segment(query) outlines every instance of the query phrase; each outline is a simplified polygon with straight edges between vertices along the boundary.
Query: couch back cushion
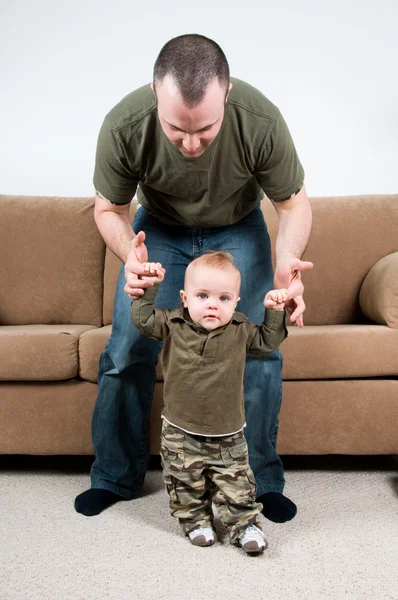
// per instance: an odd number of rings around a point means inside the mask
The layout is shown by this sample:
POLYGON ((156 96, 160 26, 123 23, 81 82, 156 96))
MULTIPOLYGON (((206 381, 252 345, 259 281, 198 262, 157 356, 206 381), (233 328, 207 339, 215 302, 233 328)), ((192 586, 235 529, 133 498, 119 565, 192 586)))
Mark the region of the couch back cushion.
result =
MULTIPOLYGON (((310 239, 302 259, 314 262, 314 268, 303 275, 305 290, 304 299, 307 307, 304 320, 306 325, 319 325, 361 323, 365 321, 359 306, 359 293, 362 282, 373 265, 383 257, 398 250, 398 194, 334 197, 310 197, 313 213, 313 226, 310 239)), ((262 205, 274 247, 278 221, 272 204, 265 201, 262 205)))
MULTIPOLYGON (((366 321, 359 308, 359 293, 362 282, 373 265, 383 257, 398 250, 398 195, 365 195, 363 196, 321 197, 310 198, 313 212, 313 226, 310 239, 302 259, 314 262, 314 269, 303 274, 306 307, 305 323, 309 325, 319 325, 360 323, 366 321)), ((108 250, 105 274, 104 311, 104 324, 111 323, 114 292, 120 263, 108 250)), ((262 209, 271 237, 275 262, 275 243, 278 224, 277 214, 271 202, 265 199, 262 203, 262 209)), ((136 207, 132 207, 132 217, 136 207)))
POLYGON ((0 325, 49 324, 80 324, 102 326, 103 280, 105 246, 93 218, 94 198, 72 198, 0 195, 0 325))

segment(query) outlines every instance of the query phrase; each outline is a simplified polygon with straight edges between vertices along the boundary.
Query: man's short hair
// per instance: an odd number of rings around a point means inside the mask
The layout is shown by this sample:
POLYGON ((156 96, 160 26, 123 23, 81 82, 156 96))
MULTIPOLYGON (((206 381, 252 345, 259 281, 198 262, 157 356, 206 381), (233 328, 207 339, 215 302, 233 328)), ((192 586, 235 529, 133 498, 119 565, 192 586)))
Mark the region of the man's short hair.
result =
POLYGON ((207 37, 197 34, 187 34, 173 38, 164 45, 159 54, 154 66, 153 80, 156 88, 156 84, 160 84, 167 75, 171 76, 176 84, 186 105, 191 108, 199 104, 203 99, 210 82, 217 77, 221 86, 225 86, 227 95, 230 79, 229 66, 225 54, 217 43, 207 37))

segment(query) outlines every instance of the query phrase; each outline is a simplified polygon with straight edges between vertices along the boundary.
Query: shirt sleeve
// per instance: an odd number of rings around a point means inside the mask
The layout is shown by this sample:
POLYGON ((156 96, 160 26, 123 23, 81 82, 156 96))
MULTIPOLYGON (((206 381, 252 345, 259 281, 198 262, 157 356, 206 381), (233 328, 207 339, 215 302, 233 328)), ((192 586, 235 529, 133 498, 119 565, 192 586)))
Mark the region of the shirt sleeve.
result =
POLYGON ((121 141, 118 139, 117 134, 110 126, 106 118, 105 119, 98 136, 93 183, 95 188, 100 194, 111 202, 118 205, 128 204, 133 198, 136 191, 139 179, 137 174, 133 173, 121 141))
POLYGON ((164 340, 169 334, 168 316, 170 311, 155 309, 154 303, 158 289, 158 285, 156 285, 146 288, 144 295, 133 301, 131 305, 130 318, 135 327, 145 335, 153 339, 160 340, 164 340))
POLYGON ((251 327, 248 338, 247 345, 247 352, 254 355, 265 355, 277 349, 288 334, 285 324, 285 311, 278 311, 270 309, 265 309, 264 320, 260 326, 250 323, 251 327))
POLYGON ((261 187, 269 199, 276 201, 281 201, 286 200, 301 189, 304 183, 304 171, 295 148, 290 132, 284 119, 280 112, 269 137, 260 152, 260 158, 254 174, 258 183, 261 187))

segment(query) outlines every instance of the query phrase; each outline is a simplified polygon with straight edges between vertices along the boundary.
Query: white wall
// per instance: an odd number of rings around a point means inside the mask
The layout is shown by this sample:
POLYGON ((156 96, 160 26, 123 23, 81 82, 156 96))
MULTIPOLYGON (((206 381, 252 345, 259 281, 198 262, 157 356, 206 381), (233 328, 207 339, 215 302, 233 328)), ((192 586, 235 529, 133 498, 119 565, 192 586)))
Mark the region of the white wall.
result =
POLYGON ((256 86, 280 108, 288 123, 306 171, 306 183, 310 195, 332 195, 397 192, 398 128, 398 2, 394 0, 330 0, 248 0, 241 2, 230 0, 169 0, 101 0, 0 0, 0 192, 15 194, 64 195, 90 195, 94 192, 91 184, 97 134, 105 114, 127 93, 150 81, 153 64, 162 45, 170 38, 183 33, 201 33, 215 39, 223 48, 229 60, 232 74, 256 86))

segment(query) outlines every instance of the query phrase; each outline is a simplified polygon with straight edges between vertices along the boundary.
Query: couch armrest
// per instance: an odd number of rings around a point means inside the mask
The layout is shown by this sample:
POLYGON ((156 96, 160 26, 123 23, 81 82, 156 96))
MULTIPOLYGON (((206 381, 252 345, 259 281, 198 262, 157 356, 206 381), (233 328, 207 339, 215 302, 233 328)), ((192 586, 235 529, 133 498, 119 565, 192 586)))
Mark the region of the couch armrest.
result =
POLYGON ((398 251, 379 260, 370 270, 363 282, 360 290, 359 301, 362 312, 370 319, 379 324, 383 324, 387 325, 391 328, 398 329, 398 251))

